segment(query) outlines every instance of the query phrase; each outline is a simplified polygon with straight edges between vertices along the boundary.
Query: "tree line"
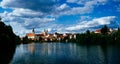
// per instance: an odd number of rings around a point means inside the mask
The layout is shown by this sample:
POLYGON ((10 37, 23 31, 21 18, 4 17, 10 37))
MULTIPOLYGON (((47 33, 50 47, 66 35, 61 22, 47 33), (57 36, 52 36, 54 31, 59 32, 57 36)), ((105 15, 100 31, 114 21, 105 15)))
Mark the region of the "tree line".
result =
POLYGON ((103 25, 105 26, 100 29, 101 33, 97 33, 91 32, 88 30, 87 29, 86 33, 81 34, 77 34, 76 42, 82 44, 99 44, 103 45, 108 44, 120 44, 120 31, 119 27, 117 31, 113 31, 112 33, 108 33, 110 32, 109 28, 105 25, 103 25))

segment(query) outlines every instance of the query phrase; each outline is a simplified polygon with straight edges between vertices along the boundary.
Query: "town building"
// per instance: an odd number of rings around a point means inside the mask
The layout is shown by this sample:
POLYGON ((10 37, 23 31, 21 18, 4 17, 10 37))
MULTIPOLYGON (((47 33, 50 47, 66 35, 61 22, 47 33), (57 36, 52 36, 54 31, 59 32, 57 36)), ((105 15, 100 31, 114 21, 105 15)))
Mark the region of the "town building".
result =
POLYGON ((99 29, 95 30, 94 34, 95 33, 101 33, 101 31, 102 30, 99 29))
POLYGON ((28 39, 34 40, 35 38, 35 32, 33 28, 32 33, 28 33, 25 35, 29 38, 28 39))
POLYGON ((64 39, 68 40, 69 39, 76 39, 76 34, 66 33, 62 34, 55 32, 57 33, 50 34, 49 35, 48 30, 44 30, 44 32, 37 34, 36 35, 34 30, 33 28, 32 33, 28 33, 26 34, 27 38, 32 40, 39 41, 39 40, 44 41, 60 41, 64 39))
MULTIPOLYGON (((94 31, 94 33, 98 33, 101 34, 101 29, 98 29, 94 31)), ((114 30, 110 28, 109 27, 108 34, 111 34, 114 30)))

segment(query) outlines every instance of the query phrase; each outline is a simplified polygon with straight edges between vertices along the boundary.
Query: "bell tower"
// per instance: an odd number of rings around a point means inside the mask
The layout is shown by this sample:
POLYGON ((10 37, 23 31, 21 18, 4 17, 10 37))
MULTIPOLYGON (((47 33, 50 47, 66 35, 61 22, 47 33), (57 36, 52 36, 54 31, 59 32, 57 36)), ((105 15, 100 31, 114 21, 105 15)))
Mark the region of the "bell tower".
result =
POLYGON ((33 27, 32 33, 35 34, 34 28, 33 27))
POLYGON ((0 22, 2 20, 1 16, 0 18, 0 22))
POLYGON ((45 28, 43 34, 46 35, 48 34, 48 30, 45 30, 45 28))

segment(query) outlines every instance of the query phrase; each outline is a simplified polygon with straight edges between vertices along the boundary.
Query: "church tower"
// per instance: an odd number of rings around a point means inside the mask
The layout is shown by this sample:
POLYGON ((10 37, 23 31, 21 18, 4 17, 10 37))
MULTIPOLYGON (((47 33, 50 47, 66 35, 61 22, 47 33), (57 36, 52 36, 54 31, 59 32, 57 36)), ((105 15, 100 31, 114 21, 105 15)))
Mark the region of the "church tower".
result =
POLYGON ((44 32, 47 33, 49 33, 47 32, 49 31, 44 29, 44 32))
POLYGON ((45 28, 43 34, 46 35, 48 35, 48 30, 45 30, 45 28))
POLYGON ((0 18, 0 22, 2 20, 1 16, 0 18))
POLYGON ((34 28, 33 27, 32 33, 35 34, 34 28))

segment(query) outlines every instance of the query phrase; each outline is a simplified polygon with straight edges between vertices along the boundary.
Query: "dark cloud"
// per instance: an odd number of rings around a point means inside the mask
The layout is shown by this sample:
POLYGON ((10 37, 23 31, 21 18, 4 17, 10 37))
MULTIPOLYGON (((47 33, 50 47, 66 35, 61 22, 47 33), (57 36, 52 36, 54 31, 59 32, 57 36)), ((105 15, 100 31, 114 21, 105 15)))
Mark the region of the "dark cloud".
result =
POLYGON ((46 0, 48 1, 44 0, 24 0, 26 1, 20 0, 9 0, 11 1, 7 0, 3 0, 1 3, 2 6, 6 7, 10 8, 8 7, 13 8, 21 8, 28 9, 36 11, 40 11, 46 13, 47 13, 53 10, 57 3, 57 1, 55 0, 46 0))

